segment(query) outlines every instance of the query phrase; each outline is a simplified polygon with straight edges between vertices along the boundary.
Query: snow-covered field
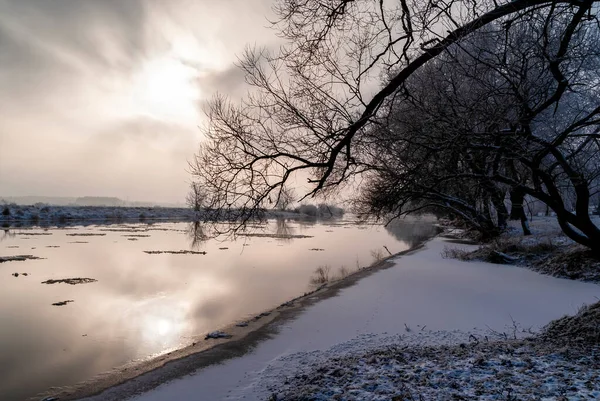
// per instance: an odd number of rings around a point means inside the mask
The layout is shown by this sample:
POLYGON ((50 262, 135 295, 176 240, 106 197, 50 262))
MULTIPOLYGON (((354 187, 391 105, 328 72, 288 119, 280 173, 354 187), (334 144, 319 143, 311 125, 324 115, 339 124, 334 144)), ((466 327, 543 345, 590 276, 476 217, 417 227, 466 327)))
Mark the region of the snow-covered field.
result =
MULTIPOLYGON (((394 259, 395 266, 378 272, 341 291, 339 295, 314 304, 294 320, 283 324, 276 336, 261 343, 250 353, 198 371, 194 374, 162 385, 151 391, 136 397, 136 401, 191 400, 266 400, 274 394, 286 393, 293 400, 294 391, 307 390, 316 399, 380 400, 409 399, 408 395, 402 396, 401 389, 427 391, 424 400, 451 399, 444 386, 471 399, 488 399, 507 400, 507 392, 540 385, 547 400, 555 400, 565 389, 572 388, 593 398, 571 398, 576 399, 598 399, 598 381, 587 384, 599 371, 586 367, 585 376, 577 363, 568 373, 569 363, 553 357, 540 357, 522 348, 486 356, 486 350, 476 351, 471 345, 475 342, 487 344, 495 339, 526 337, 551 321, 566 314, 575 314, 581 305, 596 302, 600 294, 600 286, 541 275, 523 268, 444 259, 440 256, 445 246, 454 246, 440 237, 428 242, 425 249, 394 259), (434 358, 420 353, 424 346, 436 346, 435 351, 428 351, 434 358), (459 358, 455 352, 466 347, 472 353, 459 358), (393 360, 383 356, 392 354, 404 356, 393 360), (555 382, 543 382, 547 373, 555 382), (474 363, 482 355, 486 363, 474 363), (403 349, 411 350, 412 354, 402 354, 403 349)), ((116 387, 88 400, 122 400, 122 388, 116 387)))
POLYGON ((71 222, 116 222, 126 220, 166 219, 171 221, 184 220, 191 220, 197 217, 196 212, 189 208, 149 207, 68 206, 24 205, 0 205, 0 222, 39 224, 67 224, 71 222))
MULTIPOLYGON (((536 239, 561 238, 566 242, 573 242, 569 238, 564 235, 559 225, 556 217, 550 216, 532 216, 529 222, 533 236, 528 238, 530 240, 536 239)), ((511 230, 508 235, 517 236, 522 236, 521 221, 509 221, 508 223, 511 230)), ((596 215, 591 215, 591 220, 596 226, 600 226, 600 216, 596 215)))
MULTIPOLYGON (((204 217, 202 212, 197 212, 190 208, 164 207, 140 207, 84 206, 59 206, 37 205, 13 205, 0 205, 0 224, 31 225, 42 225, 96 224, 130 222, 141 222, 161 220, 166 221, 195 221, 204 217)), ((269 210, 265 217, 269 218, 282 217, 299 217, 306 216, 298 213, 269 210)))

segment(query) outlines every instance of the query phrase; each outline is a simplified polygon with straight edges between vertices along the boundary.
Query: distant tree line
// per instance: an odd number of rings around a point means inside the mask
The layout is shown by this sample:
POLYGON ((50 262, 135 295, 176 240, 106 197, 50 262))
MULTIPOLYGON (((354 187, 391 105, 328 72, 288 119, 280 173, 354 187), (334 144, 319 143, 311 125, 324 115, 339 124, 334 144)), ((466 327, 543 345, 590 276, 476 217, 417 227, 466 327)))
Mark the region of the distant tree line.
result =
POLYGON ((599 1, 587 0, 451 0, 443 1, 425 0, 277 0, 275 10, 279 18, 274 27, 288 43, 277 52, 249 48, 239 63, 254 90, 239 104, 217 95, 207 108, 209 123, 204 133, 207 138, 192 164, 193 175, 207 193, 207 204, 216 211, 236 208, 250 216, 274 198, 279 201, 293 177, 308 176, 309 192, 304 196, 326 195, 341 188, 352 188, 354 204, 359 213, 385 218, 424 212, 453 216, 487 237, 497 236, 506 228, 508 219, 520 219, 525 233, 529 233, 523 200, 536 199, 553 211, 566 236, 590 248, 600 244, 600 230, 590 217, 597 205, 600 170, 600 26, 597 14, 599 1))

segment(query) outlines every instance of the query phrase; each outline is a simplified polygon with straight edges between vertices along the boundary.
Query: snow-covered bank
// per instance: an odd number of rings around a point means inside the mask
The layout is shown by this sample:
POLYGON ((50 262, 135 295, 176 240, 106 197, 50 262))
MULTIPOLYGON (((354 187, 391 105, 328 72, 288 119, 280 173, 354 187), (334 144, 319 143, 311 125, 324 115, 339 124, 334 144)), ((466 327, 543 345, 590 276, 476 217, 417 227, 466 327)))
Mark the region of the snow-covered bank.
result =
POLYGON ((156 220, 160 219, 174 221, 193 220, 198 217, 196 212, 189 208, 149 207, 125 207, 93 206, 60 206, 38 205, 5 205, 0 207, 0 223, 43 225, 62 225, 77 222, 110 222, 156 220))
MULTIPOLYGON (((393 268, 379 271, 361 280, 357 285, 342 290, 339 295, 322 301, 308 308, 295 320, 282 324, 277 335, 261 343, 250 353, 201 370, 190 376, 164 384, 134 399, 140 401, 179 400, 264 400, 283 387, 288 379, 304 369, 339 357, 350 356, 386 346, 454 344, 493 338, 494 334, 507 337, 525 335, 566 314, 574 314, 582 304, 595 302, 600 294, 600 286, 544 276, 522 268, 494 265, 481 262, 467 263, 440 257, 445 246, 453 246, 439 237, 428 243, 425 249, 395 259, 393 268)), ((87 400, 119 400, 135 386, 134 382, 110 390, 87 400)), ((160 376, 160 370, 153 373, 160 376)))
MULTIPOLYGON (((516 265, 529 268, 541 273, 563 278, 600 283, 600 260, 590 249, 576 243, 564 235, 555 217, 535 217, 531 222, 532 235, 524 236, 517 226, 517 222, 511 222, 511 226, 505 233, 475 250, 469 249, 452 249, 445 256, 464 260, 481 260, 495 263, 516 265)), ((596 225, 600 226, 599 216, 594 216, 593 221, 596 225)))
POLYGON ((399 344, 356 355, 334 358, 311 366, 275 388, 271 399, 291 401, 304 400, 434 400, 512 400, 527 401, 550 400, 600 400, 600 368, 598 357, 593 354, 571 357, 564 353, 549 352, 534 341, 501 341, 486 343, 468 343, 455 346, 422 347, 414 348, 399 344))

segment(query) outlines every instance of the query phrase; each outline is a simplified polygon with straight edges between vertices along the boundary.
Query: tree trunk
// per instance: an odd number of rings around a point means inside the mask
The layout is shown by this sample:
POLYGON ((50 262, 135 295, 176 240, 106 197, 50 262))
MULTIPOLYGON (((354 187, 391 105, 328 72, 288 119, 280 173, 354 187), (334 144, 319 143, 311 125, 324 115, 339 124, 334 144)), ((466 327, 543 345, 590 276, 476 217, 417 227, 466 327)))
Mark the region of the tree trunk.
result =
POLYGON ((524 197, 525 195, 523 191, 513 190, 510 194, 511 203, 511 207, 510 220, 520 220, 522 229, 525 236, 531 235, 531 231, 524 207, 524 197))
POLYGON ((524 192, 517 190, 512 190, 510 194, 511 206, 510 220, 518 220, 522 219, 522 215, 524 215, 524 207, 523 209, 524 197, 525 196, 524 192))
POLYGON ((525 213, 524 209, 522 209, 521 221, 521 225, 523 232, 524 236, 527 236, 532 234, 530 229, 528 220, 525 213))
POLYGON ((502 231, 506 229, 507 225, 507 221, 509 217, 509 214, 507 209, 504 203, 504 199, 497 197, 494 202, 493 202, 497 212, 497 217, 498 227, 500 231, 502 231))

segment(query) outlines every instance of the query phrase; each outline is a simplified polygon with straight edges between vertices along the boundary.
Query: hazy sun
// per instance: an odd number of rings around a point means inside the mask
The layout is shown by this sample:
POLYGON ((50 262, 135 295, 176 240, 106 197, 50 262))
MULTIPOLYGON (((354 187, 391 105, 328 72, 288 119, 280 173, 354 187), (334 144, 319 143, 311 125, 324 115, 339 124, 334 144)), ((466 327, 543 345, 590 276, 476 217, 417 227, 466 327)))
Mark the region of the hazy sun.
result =
POLYGON ((147 62, 134 80, 133 101, 139 113, 151 115, 152 117, 170 120, 187 120, 194 119, 197 115, 197 104, 199 97, 199 89, 196 81, 197 71, 192 67, 174 58, 164 58, 147 62))

